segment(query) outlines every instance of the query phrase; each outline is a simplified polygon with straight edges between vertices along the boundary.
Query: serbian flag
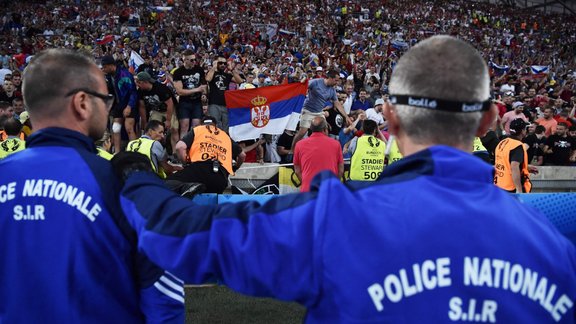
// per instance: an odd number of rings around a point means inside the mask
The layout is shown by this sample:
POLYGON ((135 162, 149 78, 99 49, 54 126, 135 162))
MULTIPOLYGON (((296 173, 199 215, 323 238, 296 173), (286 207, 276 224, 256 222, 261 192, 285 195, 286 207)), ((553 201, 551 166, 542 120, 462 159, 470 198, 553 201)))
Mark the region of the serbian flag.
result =
POLYGON ((308 84, 299 82, 289 84, 242 90, 233 90, 225 92, 225 98, 229 114, 229 129, 230 137, 236 141, 248 140, 257 138, 262 134, 282 134, 285 129, 295 130, 303 106, 308 84))

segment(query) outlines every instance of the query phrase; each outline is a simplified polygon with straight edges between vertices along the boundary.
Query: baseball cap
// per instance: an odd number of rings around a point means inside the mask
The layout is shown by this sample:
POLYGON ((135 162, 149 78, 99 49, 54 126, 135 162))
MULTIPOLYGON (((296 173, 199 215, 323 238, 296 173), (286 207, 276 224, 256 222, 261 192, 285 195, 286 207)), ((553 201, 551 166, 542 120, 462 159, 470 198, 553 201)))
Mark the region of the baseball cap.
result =
POLYGON ((141 72, 137 74, 137 77, 138 81, 147 82, 153 82, 153 80, 151 76, 146 72, 141 72))
POLYGON ((317 73, 319 71, 323 71, 323 68, 320 66, 319 65, 316 69, 317 73))
POLYGON ((115 64, 115 60, 113 56, 107 55, 103 57, 102 56, 101 63, 103 65, 110 65, 115 64))
POLYGON ((516 134, 520 133, 523 129, 525 129, 528 124, 523 120, 520 118, 516 118, 518 119, 515 119, 511 122, 509 127, 510 131, 512 134, 516 134))
POLYGON ((519 101, 515 102, 514 102, 512 106, 514 110, 515 109, 518 107, 523 106, 524 106, 524 103, 519 101))
POLYGON ((258 73, 258 78, 266 78, 267 76, 265 74, 261 73, 259 75, 258 73))
POLYGON ((25 112, 22 112, 19 116, 21 124, 23 124, 29 119, 29 115, 27 111, 23 111, 25 112))
POLYGON ((381 105, 383 105, 385 103, 383 99, 381 98, 380 98, 376 100, 374 106, 381 105))

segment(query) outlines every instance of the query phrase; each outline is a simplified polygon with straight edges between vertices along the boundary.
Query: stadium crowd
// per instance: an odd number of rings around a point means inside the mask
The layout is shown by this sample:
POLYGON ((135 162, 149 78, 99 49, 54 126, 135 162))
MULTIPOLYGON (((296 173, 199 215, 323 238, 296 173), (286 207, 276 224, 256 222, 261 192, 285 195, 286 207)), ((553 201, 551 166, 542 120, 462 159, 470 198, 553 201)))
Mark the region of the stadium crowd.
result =
MULTIPOLYGON (((134 68, 132 52, 138 53, 145 62, 130 72, 143 72, 171 88, 181 128, 169 117, 165 130, 173 129, 167 143, 169 151, 191 127, 198 125, 201 116, 190 116, 184 130, 176 99, 183 94, 174 84, 174 72, 184 65, 183 57, 193 55, 196 65, 205 73, 197 87, 202 94, 199 98, 204 113, 211 112, 207 107, 213 99, 206 91, 213 63, 226 59, 226 71, 232 75, 227 90, 267 86, 326 77, 329 70, 336 70, 339 77, 335 86, 339 99, 353 123, 327 104, 326 113, 332 136, 339 139, 343 147, 355 135, 361 134, 361 121, 366 118, 375 120, 382 131, 386 131, 379 99, 387 100, 389 76, 399 57, 409 48, 420 41, 435 34, 449 34, 470 42, 481 52, 491 68, 492 96, 500 111, 499 120, 493 129, 495 138, 508 135, 507 127, 512 120, 520 117, 533 124, 526 139, 530 147, 530 161, 538 165, 574 165, 576 157, 576 98, 576 17, 474 1, 349 1, 321 0, 304 3, 294 0, 238 1, 218 1, 64 1, 6 2, 0 34, 0 76, 3 80, 3 89, 0 94, 0 112, 8 118, 12 115, 30 129, 30 121, 22 117, 21 72, 34 54, 46 48, 63 47, 86 51, 105 66, 104 58, 112 56, 121 68, 134 68), (558 158, 554 146, 566 151, 558 158)), ((242 142, 241 146, 247 154, 247 162, 290 162, 292 132, 282 136, 269 136, 265 139, 242 142)), ((136 124, 122 124, 123 129, 137 127, 123 136, 130 141, 145 128, 149 112, 132 107, 128 115, 121 110, 115 117, 136 118, 136 124)), ((495 144, 486 142, 486 149, 493 151, 495 144)))

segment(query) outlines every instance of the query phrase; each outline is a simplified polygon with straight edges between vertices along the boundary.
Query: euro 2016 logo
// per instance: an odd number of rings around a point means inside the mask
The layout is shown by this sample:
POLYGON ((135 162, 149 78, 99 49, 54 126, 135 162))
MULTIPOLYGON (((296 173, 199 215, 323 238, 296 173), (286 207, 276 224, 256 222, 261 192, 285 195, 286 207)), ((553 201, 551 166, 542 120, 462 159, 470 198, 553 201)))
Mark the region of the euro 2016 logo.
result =
POLYGON ((254 127, 259 128, 265 127, 268 123, 270 119, 270 106, 266 105, 267 97, 257 96, 251 100, 252 105, 251 110, 251 122, 254 127))

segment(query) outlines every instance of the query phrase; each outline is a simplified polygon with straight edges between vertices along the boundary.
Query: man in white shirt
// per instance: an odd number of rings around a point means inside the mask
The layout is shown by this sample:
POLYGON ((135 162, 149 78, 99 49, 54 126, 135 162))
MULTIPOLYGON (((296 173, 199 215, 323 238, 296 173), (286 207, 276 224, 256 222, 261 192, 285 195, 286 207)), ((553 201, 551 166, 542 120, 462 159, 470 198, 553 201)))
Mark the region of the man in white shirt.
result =
POLYGON ((384 103, 384 99, 380 98, 378 99, 377 99, 373 108, 370 108, 366 110, 366 117, 367 119, 375 121, 377 124, 379 129, 381 130, 387 126, 387 123, 383 116, 382 111, 384 103))

